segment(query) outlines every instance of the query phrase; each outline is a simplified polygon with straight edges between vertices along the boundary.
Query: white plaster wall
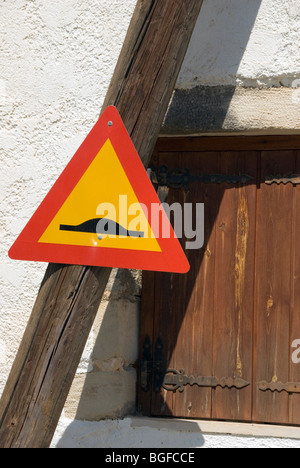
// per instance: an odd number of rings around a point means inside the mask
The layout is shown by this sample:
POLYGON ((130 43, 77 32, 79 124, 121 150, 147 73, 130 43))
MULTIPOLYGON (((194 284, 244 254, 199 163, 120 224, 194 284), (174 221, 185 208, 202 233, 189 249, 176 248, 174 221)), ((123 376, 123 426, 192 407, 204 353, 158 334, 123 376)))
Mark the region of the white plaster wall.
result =
POLYGON ((291 86, 294 80, 300 77, 300 55, 299 40, 300 6, 299 0, 205 0, 178 80, 177 87, 186 89, 199 85, 217 86, 222 85, 229 85, 251 87, 272 87, 291 86))
POLYGON ((120 51, 135 4, 135 0, 29 0, 8 0, 0 2, 0 166, 0 381, 0 392, 2 390, 36 296, 45 268, 44 264, 10 261, 6 252, 96 121, 120 51))
MULTIPOLYGON (((0 395, 3 388, 34 302, 45 268, 45 264, 11 261, 7 255, 7 251, 97 119, 108 85, 110 81, 136 0, 3 0, 0 5, 0 219, 0 395)), ((176 87, 185 89, 201 85, 231 85, 263 87, 291 86, 293 80, 300 77, 299 21, 300 17, 299 0, 204 0, 203 8, 176 87)), ((92 333, 77 375, 83 375, 92 369, 91 355, 96 338, 92 333)), ((84 427, 75 425, 84 433, 79 443, 85 444, 84 427)), ((65 427, 76 427, 68 420, 65 427)))

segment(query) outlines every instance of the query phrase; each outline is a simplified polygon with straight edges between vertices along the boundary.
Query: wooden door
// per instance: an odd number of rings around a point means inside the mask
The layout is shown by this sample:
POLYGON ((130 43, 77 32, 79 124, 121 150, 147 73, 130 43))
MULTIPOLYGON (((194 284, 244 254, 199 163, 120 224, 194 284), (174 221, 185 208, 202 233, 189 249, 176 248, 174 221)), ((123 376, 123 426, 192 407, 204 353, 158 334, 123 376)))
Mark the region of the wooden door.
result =
MULTIPOLYGON (((143 277, 140 359, 139 408, 142 413, 148 415, 264 422, 287 424, 300 424, 300 364, 292 363, 292 342, 300 337, 300 155, 300 137, 240 138, 207 138, 163 139, 159 141, 153 160, 158 176, 162 173, 161 183, 168 184, 168 203, 205 203, 205 242, 202 249, 185 251, 192 267, 187 275, 144 272, 143 277)), ((184 248, 186 239, 181 240, 184 248)))

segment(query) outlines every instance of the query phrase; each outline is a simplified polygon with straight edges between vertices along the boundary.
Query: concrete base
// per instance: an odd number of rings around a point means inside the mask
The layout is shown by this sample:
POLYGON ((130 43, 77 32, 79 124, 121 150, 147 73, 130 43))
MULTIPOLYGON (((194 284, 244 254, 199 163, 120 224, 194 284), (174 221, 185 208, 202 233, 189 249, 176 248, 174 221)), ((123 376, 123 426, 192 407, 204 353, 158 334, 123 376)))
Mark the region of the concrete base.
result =
POLYGON ((82 359, 68 396, 65 406, 65 415, 70 418, 92 421, 109 418, 121 418, 129 414, 134 414, 136 402, 136 370, 134 366, 137 360, 138 352, 139 313, 140 301, 140 272, 131 270, 113 270, 82 359))
POLYGON ((62 416, 52 443, 52 448, 158 448, 163 450, 171 448, 300 448, 300 428, 249 424, 203 421, 151 418, 127 418, 123 420, 109 420, 97 422, 87 422, 72 420, 62 416))

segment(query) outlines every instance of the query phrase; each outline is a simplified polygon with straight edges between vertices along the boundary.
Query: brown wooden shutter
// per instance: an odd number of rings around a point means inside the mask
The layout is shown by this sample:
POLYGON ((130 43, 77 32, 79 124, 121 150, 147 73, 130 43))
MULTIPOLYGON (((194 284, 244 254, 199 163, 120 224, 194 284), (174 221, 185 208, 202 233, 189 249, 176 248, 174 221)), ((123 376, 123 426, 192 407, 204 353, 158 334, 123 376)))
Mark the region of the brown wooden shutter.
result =
POLYGON ((179 275, 144 273, 141 328, 139 409, 145 414, 183 417, 300 424, 300 366, 291 361, 293 339, 300 339, 300 187, 299 183, 300 165, 300 137, 196 138, 184 139, 162 139, 152 163, 159 169, 163 167, 165 183, 169 184, 168 203, 205 203, 205 244, 202 249, 186 251, 192 268, 187 275, 179 275))

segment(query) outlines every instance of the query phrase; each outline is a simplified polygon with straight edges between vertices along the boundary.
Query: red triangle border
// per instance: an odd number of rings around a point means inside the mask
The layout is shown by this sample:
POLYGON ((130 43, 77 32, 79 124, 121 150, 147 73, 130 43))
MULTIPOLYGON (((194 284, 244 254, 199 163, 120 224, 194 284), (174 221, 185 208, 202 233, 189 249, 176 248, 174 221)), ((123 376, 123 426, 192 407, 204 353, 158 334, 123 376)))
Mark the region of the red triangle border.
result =
POLYGON ((160 203, 156 193, 119 114, 115 107, 110 106, 104 112, 62 173, 21 233, 9 251, 10 258, 19 260, 38 261, 52 263, 123 268, 180 273, 187 273, 190 268, 188 261, 171 227, 171 238, 157 238, 162 252, 156 252, 68 245, 38 243, 39 240, 57 213, 107 140, 109 138, 139 201, 149 207, 154 203, 160 203))

